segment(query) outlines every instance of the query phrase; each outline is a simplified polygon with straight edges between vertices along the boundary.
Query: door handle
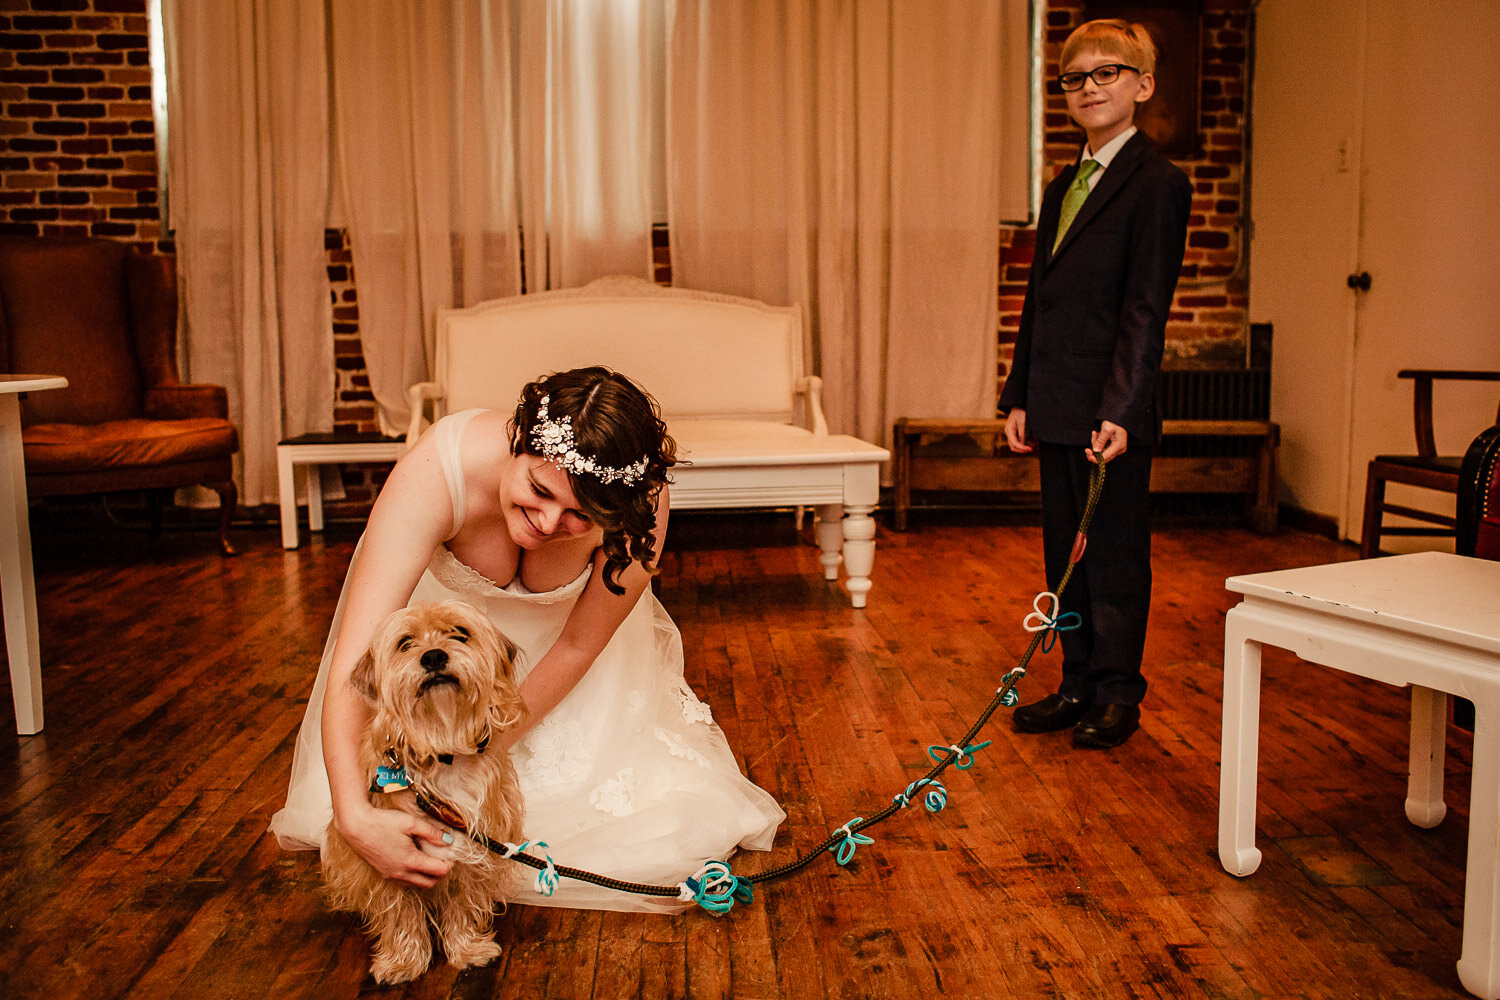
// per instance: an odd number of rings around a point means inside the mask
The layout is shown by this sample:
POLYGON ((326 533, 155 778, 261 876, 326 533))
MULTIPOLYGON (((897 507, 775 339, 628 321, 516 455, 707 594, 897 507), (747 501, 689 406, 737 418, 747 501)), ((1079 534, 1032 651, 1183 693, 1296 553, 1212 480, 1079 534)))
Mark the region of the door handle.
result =
POLYGON ((1363 271, 1356 274, 1351 274, 1347 277, 1346 282, 1349 288, 1361 291, 1367 291, 1371 288, 1372 280, 1371 276, 1368 271, 1363 271))

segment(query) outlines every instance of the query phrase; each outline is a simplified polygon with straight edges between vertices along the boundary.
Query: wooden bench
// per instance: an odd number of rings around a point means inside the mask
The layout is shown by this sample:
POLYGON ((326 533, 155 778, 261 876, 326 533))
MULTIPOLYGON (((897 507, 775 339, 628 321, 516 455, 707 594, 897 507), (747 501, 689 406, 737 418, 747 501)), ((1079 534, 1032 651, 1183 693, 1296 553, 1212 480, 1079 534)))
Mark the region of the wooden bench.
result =
MULTIPOLYGON (((1258 533, 1274 532, 1277 520, 1276 467, 1279 426, 1267 420, 1165 420, 1163 426, 1164 444, 1152 462, 1151 491, 1167 493, 1244 494, 1249 522, 1258 533), (1167 441, 1190 439, 1235 439, 1247 442, 1246 454, 1171 455, 1167 441)), ((1040 490, 1036 456, 1013 454, 1005 443, 1004 420, 922 419, 900 418, 894 427, 894 526, 898 531, 906 528, 912 490, 1035 494, 1040 490)))
POLYGON ((842 564, 854 608, 866 605, 877 530, 871 514, 879 499, 879 470, 890 451, 850 436, 829 434, 821 405, 821 379, 804 372, 805 345, 801 311, 732 296, 657 286, 641 279, 617 276, 600 279, 582 288, 532 293, 439 312, 433 378, 407 390, 413 417, 406 438, 411 442, 441 415, 478 406, 512 413, 523 386, 542 374, 601 364, 632 378, 656 398, 684 463, 672 471, 672 510, 772 507, 813 508, 825 579, 836 580, 842 564))

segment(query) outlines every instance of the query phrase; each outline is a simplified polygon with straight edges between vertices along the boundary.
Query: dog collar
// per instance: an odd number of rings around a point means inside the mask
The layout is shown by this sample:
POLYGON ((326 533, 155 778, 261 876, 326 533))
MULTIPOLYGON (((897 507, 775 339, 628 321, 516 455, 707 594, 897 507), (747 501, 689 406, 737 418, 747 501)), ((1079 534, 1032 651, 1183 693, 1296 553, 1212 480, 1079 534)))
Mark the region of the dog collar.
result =
MULTIPOLYGON (((490 742, 491 734, 488 728, 476 745, 473 755, 482 755, 486 750, 490 742)), ((454 762, 455 754, 442 753, 437 755, 438 761, 443 764, 450 765, 454 762)))
MULTIPOLYGON (((388 737, 385 755, 386 762, 378 766, 370 788, 372 793, 391 793, 401 791, 411 786, 411 780, 408 775, 394 744, 388 737)), ((487 728, 473 751, 475 755, 482 755, 488 748, 491 738, 491 733, 487 728)), ((449 753, 436 754, 438 761, 445 765, 452 765, 456 755, 449 753)))

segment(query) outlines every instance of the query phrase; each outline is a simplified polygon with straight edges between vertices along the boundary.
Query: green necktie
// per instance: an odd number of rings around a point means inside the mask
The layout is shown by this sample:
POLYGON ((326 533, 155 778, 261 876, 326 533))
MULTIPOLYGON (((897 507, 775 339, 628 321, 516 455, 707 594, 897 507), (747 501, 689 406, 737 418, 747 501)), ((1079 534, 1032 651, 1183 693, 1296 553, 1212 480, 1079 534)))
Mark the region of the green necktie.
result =
POLYGON ((1069 186, 1063 198, 1053 250, 1055 252, 1062 239, 1090 192, 1089 179, 1101 166, 1098 160, 1085 159, 1078 168, 1074 180, 1069 186))

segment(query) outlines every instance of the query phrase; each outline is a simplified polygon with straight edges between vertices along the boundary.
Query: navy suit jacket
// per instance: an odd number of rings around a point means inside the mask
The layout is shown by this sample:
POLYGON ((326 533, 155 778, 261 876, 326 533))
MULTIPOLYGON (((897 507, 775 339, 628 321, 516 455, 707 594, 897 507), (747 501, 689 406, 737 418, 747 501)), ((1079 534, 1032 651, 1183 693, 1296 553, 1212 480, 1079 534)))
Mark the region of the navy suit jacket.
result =
POLYGON ((1166 324, 1183 257, 1193 187, 1184 173, 1152 148, 1139 131, 1121 149, 1101 176, 1054 252, 1053 247, 1063 194, 1076 173, 1076 163, 1065 168, 1045 189, 1036 234, 1036 246, 1010 373, 998 401, 1001 409, 1025 408, 1028 433, 1041 442, 1085 446, 1101 420, 1109 420, 1125 428, 1130 444, 1154 445, 1160 441, 1161 421, 1156 395, 1166 324))

